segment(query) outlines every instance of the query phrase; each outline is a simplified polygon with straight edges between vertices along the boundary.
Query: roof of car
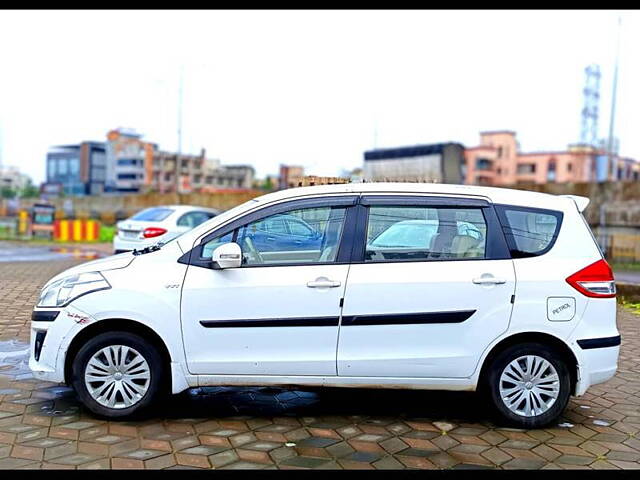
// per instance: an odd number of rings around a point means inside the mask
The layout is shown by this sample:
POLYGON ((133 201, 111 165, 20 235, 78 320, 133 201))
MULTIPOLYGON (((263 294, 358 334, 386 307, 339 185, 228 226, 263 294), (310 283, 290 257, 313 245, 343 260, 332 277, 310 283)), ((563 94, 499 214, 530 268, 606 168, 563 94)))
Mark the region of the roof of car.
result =
POLYGON ((312 196, 326 194, 359 193, 409 193, 483 197, 495 203, 501 203, 555 209, 571 206, 572 200, 563 196, 508 188, 453 184, 425 183, 377 182, 371 183, 355 183, 313 186, 292 188, 271 193, 254 199, 262 203, 267 203, 289 198, 312 196))

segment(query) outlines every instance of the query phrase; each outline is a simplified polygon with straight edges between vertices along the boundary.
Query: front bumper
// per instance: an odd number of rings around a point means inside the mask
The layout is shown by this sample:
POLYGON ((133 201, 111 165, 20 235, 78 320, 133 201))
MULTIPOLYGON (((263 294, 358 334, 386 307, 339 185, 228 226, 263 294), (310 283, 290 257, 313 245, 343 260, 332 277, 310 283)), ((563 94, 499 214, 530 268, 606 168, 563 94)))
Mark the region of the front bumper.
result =
POLYGON ((35 378, 40 380, 61 383, 65 382, 65 364, 66 353, 72 340, 80 329, 95 320, 90 315, 70 305, 61 309, 34 309, 32 316, 30 346, 29 367, 32 371, 35 378), (44 320, 47 316, 52 320, 44 320))

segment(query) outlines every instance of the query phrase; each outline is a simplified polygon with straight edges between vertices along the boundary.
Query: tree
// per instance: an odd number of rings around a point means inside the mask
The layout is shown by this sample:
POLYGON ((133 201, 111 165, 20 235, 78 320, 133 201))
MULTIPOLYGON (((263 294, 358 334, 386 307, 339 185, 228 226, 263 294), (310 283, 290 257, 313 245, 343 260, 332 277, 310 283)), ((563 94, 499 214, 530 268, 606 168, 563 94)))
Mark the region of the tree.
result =
POLYGON ((19 195, 23 198, 30 198, 39 197, 40 195, 40 191, 38 187, 34 186, 31 180, 28 180, 27 184, 22 190, 19 195))
POLYGON ((270 191, 274 189, 272 180, 270 176, 267 176, 263 183, 262 188, 264 190, 270 191))
POLYGON ((3 198, 8 199, 13 198, 16 196, 16 192, 11 188, 7 186, 3 186, 0 190, 0 196, 3 198))

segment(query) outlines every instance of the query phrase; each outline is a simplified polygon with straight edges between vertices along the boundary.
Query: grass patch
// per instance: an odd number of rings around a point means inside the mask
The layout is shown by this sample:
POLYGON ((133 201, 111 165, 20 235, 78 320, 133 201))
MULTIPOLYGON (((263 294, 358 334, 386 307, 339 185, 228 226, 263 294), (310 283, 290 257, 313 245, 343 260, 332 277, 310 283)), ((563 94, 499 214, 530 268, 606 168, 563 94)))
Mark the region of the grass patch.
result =
POLYGON ((640 263, 622 263, 616 262, 614 263, 610 263, 611 268, 615 271, 640 271, 640 263))
POLYGON ((621 298, 619 303, 625 308, 629 310, 633 313, 637 315, 640 315, 640 302, 631 302, 627 301, 624 297, 622 298, 621 298))

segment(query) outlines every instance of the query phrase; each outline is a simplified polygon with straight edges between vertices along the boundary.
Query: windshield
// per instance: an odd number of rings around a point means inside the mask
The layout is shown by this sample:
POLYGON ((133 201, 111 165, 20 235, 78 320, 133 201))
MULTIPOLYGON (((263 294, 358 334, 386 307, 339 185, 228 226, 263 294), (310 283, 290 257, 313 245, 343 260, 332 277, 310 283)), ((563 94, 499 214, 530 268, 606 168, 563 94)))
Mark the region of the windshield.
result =
POLYGON ((174 210, 169 208, 163 207, 154 207, 143 210, 132 217, 131 216, 131 220, 146 221, 162 221, 166 219, 174 210))

